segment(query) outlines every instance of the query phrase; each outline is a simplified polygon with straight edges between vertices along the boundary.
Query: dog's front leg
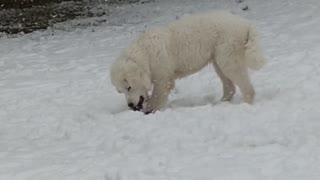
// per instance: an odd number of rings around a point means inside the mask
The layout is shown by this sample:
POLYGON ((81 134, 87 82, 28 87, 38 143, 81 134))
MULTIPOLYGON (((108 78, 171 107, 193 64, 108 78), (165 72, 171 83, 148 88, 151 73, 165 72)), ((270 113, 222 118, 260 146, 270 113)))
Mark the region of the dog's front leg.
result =
POLYGON ((147 103, 146 107, 144 109, 144 113, 147 114, 152 113, 164 107, 167 102, 170 91, 174 86, 174 81, 165 81, 161 80, 163 81, 155 81, 153 91, 149 100, 147 103))

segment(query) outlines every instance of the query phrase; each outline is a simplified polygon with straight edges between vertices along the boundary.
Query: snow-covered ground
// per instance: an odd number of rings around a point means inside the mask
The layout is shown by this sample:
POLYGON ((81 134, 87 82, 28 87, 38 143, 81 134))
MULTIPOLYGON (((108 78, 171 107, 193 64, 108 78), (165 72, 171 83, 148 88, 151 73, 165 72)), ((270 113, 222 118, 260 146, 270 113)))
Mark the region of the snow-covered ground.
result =
POLYGON ((37 32, 16 38, 0 38, 0 180, 173 180, 318 180, 320 176, 320 36, 320 0, 271 0, 267 1, 249 0, 239 3, 234 0, 184 0, 159 0, 154 3, 135 6, 123 6, 114 11, 115 15, 103 26, 57 32, 52 36, 50 32, 37 32), (211 67, 178 82, 175 90, 172 94, 166 110, 148 116, 127 110, 124 97, 116 92, 109 80, 109 66, 119 54, 137 34, 147 28, 174 20, 178 17, 213 9, 226 9, 250 19, 255 23, 262 37, 262 43, 269 63, 260 71, 252 73, 252 80, 257 93, 256 101, 253 106, 243 103, 239 92, 232 103, 219 102, 222 93, 221 84, 211 67), (250 7, 248 11, 241 11, 246 6, 250 7))

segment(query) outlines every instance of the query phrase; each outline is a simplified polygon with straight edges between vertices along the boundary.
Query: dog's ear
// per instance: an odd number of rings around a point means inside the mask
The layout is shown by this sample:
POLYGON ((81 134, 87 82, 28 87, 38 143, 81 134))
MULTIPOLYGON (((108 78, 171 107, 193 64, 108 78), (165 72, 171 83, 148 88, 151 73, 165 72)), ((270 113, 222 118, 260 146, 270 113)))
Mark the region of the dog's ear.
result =
POLYGON ((152 87, 151 77, 150 73, 149 73, 140 67, 136 62, 132 61, 126 61, 128 69, 130 69, 129 73, 127 75, 129 79, 128 79, 127 79, 129 86, 130 84, 129 80, 131 78, 135 78, 132 76, 141 76, 136 78, 143 82, 141 82, 143 85, 147 90, 147 91, 151 91, 152 87))
POLYGON ((147 90, 147 91, 151 91, 152 87, 152 84, 150 74, 146 72, 142 71, 140 71, 140 76, 143 82, 142 82, 144 86, 147 90))

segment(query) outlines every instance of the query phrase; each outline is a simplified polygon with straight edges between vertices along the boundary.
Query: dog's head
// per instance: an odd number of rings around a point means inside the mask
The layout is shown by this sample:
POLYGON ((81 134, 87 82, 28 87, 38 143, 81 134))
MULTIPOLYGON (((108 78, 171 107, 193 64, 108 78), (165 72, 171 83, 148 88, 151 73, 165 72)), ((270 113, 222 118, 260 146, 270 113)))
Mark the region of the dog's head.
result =
POLYGON ((125 95, 127 102, 129 108, 133 110, 139 110, 139 111, 143 109, 143 104, 149 99, 148 92, 152 90, 152 85, 151 81, 150 74, 146 72, 143 68, 133 61, 129 60, 118 60, 112 65, 111 72, 111 81, 119 93, 123 93, 125 95))

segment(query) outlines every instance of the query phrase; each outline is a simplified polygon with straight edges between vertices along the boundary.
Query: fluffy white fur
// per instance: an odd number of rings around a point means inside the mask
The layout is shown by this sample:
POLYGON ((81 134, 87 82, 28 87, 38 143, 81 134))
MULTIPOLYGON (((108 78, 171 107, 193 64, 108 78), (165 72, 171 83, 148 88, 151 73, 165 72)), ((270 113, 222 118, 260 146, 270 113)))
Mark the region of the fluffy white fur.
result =
POLYGON ((209 64, 212 64, 223 85, 223 95, 222 100, 227 101, 231 100, 235 92, 235 85, 237 85, 243 95, 244 101, 251 104, 254 100, 255 92, 250 80, 248 73, 248 67, 255 70, 259 69, 264 65, 264 60, 258 40, 257 33, 254 27, 250 22, 243 18, 226 12, 219 11, 200 15, 189 16, 176 21, 163 27, 155 28, 140 35, 122 54, 112 66, 111 71, 111 79, 112 83, 120 93, 125 93, 128 104, 132 109, 141 110, 146 113, 157 111, 165 106, 170 91, 174 86, 176 79, 185 77, 200 70, 209 64), (151 97, 147 94, 152 91, 151 97))

